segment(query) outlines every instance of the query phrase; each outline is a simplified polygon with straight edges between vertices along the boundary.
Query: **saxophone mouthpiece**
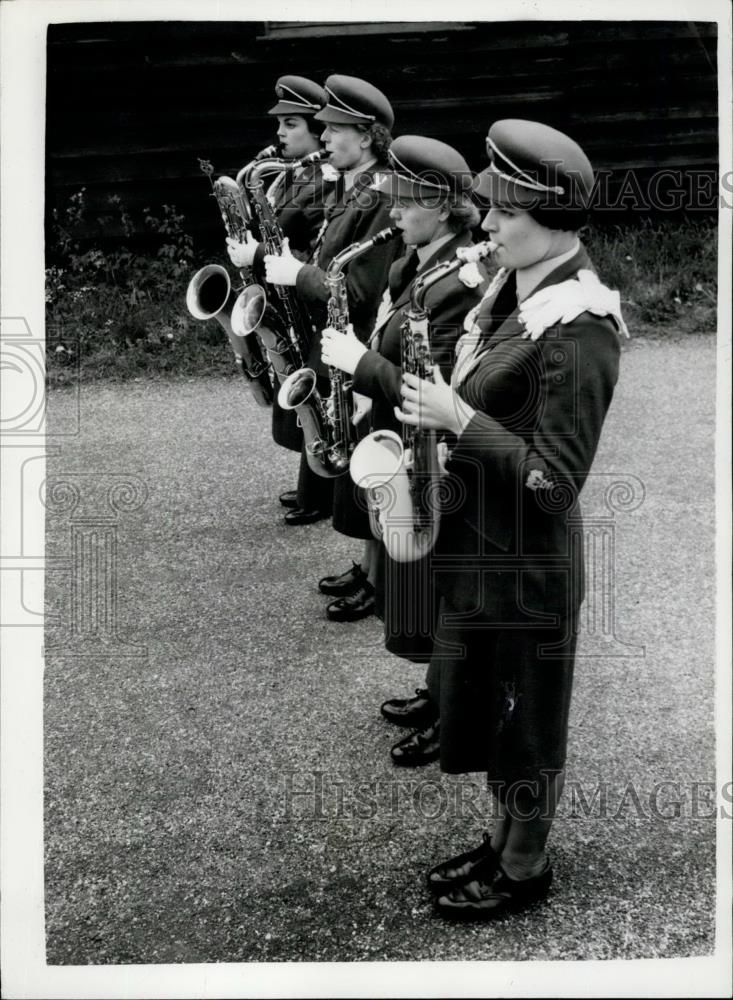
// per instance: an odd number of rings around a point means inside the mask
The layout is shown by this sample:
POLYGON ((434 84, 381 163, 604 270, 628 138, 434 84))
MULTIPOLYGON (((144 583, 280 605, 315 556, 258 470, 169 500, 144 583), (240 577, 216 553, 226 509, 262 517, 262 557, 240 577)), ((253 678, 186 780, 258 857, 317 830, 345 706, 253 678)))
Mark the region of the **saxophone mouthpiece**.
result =
POLYGON ((328 158, 329 154, 324 150, 317 150, 297 160, 293 164, 293 166, 304 166, 321 162, 323 162, 328 158))
POLYGON ((394 238, 397 234, 401 232, 396 226, 391 226, 380 231, 373 237, 372 241, 374 245, 380 245, 394 238))

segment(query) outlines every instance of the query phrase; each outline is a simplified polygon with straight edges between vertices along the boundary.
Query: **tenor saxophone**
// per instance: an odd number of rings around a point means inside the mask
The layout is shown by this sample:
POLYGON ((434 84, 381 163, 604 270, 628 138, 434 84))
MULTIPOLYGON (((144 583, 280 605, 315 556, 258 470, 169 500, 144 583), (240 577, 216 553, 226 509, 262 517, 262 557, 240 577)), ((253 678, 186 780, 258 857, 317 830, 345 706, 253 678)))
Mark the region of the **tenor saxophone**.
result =
MULTIPOLYGON (((215 319, 226 333, 235 356, 236 363, 246 379, 255 400, 261 406, 270 406, 274 398, 268 363, 264 357, 255 332, 263 319, 265 311, 250 310, 250 322, 235 325, 233 319, 239 302, 254 279, 250 268, 242 268, 239 273, 245 290, 239 294, 234 290, 227 269, 217 264, 209 264, 198 270, 189 283, 186 295, 186 304, 191 315, 200 320, 215 319)), ((239 240, 243 239, 251 221, 252 213, 235 181, 224 176, 212 181, 213 167, 208 161, 200 160, 201 169, 208 177, 228 235, 239 240)))
MULTIPOLYGON (((353 423, 353 402, 352 383, 340 369, 329 365, 330 394, 325 401, 318 395, 315 370, 306 366, 290 375, 281 386, 277 399, 283 409, 297 409, 304 434, 307 458, 311 468, 319 475, 329 478, 340 476, 346 472, 356 444, 356 432, 353 423)), ((353 244, 335 256, 327 268, 326 277, 330 292, 327 308, 329 326, 346 335, 349 320, 345 268, 351 262, 374 247, 389 241, 401 232, 395 227, 387 227, 368 240, 353 244)))
MULTIPOLYGON (((355 483, 366 490, 372 531, 376 538, 381 537, 391 558, 400 563, 416 561, 428 554, 436 543, 440 521, 440 484, 442 472, 438 456, 438 436, 435 430, 422 430, 411 424, 402 424, 401 436, 389 429, 375 430, 358 444, 351 458, 350 473, 355 483)), ((492 242, 486 241, 477 245, 459 249, 456 258, 436 264, 414 281, 401 329, 401 363, 403 372, 409 372, 426 381, 433 381, 433 364, 430 345, 428 313, 425 307, 425 298, 428 290, 469 262, 476 262, 486 257, 496 247, 492 242)))

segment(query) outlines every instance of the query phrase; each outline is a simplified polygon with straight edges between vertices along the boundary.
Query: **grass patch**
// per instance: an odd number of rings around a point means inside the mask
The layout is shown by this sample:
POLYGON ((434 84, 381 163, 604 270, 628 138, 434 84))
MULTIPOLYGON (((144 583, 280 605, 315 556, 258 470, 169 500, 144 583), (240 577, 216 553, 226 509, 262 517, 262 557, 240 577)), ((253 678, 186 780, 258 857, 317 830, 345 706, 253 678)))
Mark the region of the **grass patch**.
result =
MULTIPOLYGON (((110 198, 109 213, 101 225, 112 223, 124 233, 123 242, 113 250, 82 244, 78 235, 86 221, 85 193, 83 188, 53 217, 46 264, 47 377, 50 386, 69 384, 80 378, 123 380, 138 377, 207 374, 238 377, 226 336, 216 321, 197 322, 188 312, 184 301, 188 282, 199 266, 212 262, 224 264, 235 277, 226 255, 202 258, 194 252, 193 239, 185 230, 185 217, 168 204, 155 211, 144 209, 142 220, 134 220, 118 197, 110 198), (142 230, 146 238, 142 244, 137 235, 142 230)), ((584 238, 603 283, 619 290, 631 334, 664 337, 716 331, 717 226, 713 220, 647 221, 638 226, 592 227, 584 238)))
POLYGON ((584 238, 595 266, 604 283, 620 292, 624 314, 631 333, 658 336, 674 334, 715 333, 717 326, 717 264, 718 236, 716 223, 710 220, 673 222, 645 220, 640 226, 593 227, 584 238))

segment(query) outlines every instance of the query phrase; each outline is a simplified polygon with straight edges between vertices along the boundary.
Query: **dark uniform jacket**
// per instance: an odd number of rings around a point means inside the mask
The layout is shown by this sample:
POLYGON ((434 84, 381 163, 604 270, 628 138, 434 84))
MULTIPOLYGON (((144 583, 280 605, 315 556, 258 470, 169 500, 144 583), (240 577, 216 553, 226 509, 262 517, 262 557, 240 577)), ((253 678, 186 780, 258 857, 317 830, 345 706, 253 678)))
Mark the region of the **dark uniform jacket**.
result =
MULTIPOLYGON (((448 462, 451 509, 443 512, 434 568, 438 568, 437 587, 464 622, 549 624, 576 611, 583 597, 582 523, 576 499, 589 473, 618 375, 620 347, 615 325, 610 319, 584 313, 572 322, 547 330, 538 341, 522 338, 515 293, 515 276, 513 272, 494 300, 482 304, 478 320, 487 347, 457 391, 477 411, 460 436, 448 462)), ((575 256, 555 269, 535 290, 573 278, 579 269, 592 267, 582 246, 575 256)))
MULTIPOLYGON (((284 237, 288 237, 291 250, 295 256, 302 260, 308 259, 312 251, 323 220, 325 201, 334 184, 323 180, 321 164, 311 164, 306 166, 296 178, 292 171, 287 171, 283 180, 275 190, 274 210, 284 237)), ((263 259, 267 251, 261 242, 255 254, 254 265, 262 269, 264 265, 263 259)))
MULTIPOLYGON (((391 429, 399 433, 402 426, 394 415, 393 408, 401 405, 402 365, 402 328, 405 310, 409 305, 414 279, 402 287, 400 272, 410 258, 409 253, 392 264, 389 277, 390 287, 403 288, 393 304, 388 319, 377 333, 374 348, 362 356, 354 373, 353 386, 356 391, 372 398, 371 425, 374 429, 391 429)), ((429 318, 429 331, 431 354, 434 362, 440 365, 446 381, 450 380, 456 342, 463 331, 463 318, 480 300, 484 290, 485 279, 477 288, 469 288, 459 278, 456 271, 428 289, 424 302, 429 318)), ((457 234, 438 248, 418 269, 416 277, 440 262, 453 260, 458 248, 473 245, 470 232, 457 234)))
MULTIPOLYGON (((297 290, 309 304, 319 330, 327 325, 327 303, 330 293, 326 278, 326 269, 336 255, 355 242, 363 242, 391 224, 389 216, 390 206, 371 186, 377 173, 385 174, 385 168, 375 164, 358 174, 355 183, 345 194, 335 190, 326 198, 326 215, 329 221, 317 250, 317 264, 307 264, 299 272, 296 285, 297 290)), ((386 286, 390 265, 404 246, 396 238, 385 244, 374 247, 350 263, 345 269, 349 317, 357 336, 364 343, 370 336, 383 290, 386 286)), ((309 362, 321 376, 327 376, 327 369, 320 359, 320 342, 318 337, 310 353, 309 362)))

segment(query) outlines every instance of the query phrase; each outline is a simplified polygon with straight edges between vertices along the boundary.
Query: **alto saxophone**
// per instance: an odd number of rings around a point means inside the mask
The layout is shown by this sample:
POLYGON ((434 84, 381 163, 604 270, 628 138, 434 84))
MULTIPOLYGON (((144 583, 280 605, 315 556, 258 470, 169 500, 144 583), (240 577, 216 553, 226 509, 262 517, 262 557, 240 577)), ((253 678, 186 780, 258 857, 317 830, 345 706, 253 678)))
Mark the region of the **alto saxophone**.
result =
MULTIPOLYGON (((330 395, 325 401, 318 394, 315 371, 309 367, 302 368, 289 376, 280 388, 278 401, 283 409, 297 409, 304 434, 307 458, 311 468, 319 475, 329 478, 340 476, 347 471, 356 442, 356 434, 353 422, 353 402, 352 383, 340 369, 329 365, 330 395)), ((368 240, 353 244, 335 256, 327 268, 326 277, 330 291, 328 303, 328 325, 346 335, 349 320, 345 268, 349 263, 369 250, 394 238, 400 231, 395 227, 387 227, 368 240)))
MULTIPOLYGON (((247 380, 255 401, 262 406, 272 405, 273 391, 268 365, 255 334, 264 313, 263 309, 250 324, 240 323, 235 326, 234 317, 239 303, 254 279, 250 268, 239 269, 244 289, 239 296, 232 286, 228 271, 222 265, 210 264, 200 269, 189 282, 186 295, 186 303, 191 315, 200 320, 216 319, 228 337, 238 366, 247 380)), ((235 181, 224 176, 212 181, 213 166, 207 161, 199 160, 201 169, 208 177, 228 235, 239 240, 243 239, 252 218, 252 213, 235 181)))
MULTIPOLYGON (((279 301, 280 324, 260 333, 280 382, 296 370, 302 368, 314 333, 314 327, 307 310, 293 287, 274 285, 279 301)), ((257 226, 267 254, 281 254, 284 237, 272 205, 265 192, 263 178, 265 174, 279 171, 283 172, 323 160, 328 154, 322 151, 317 151, 299 160, 291 161, 270 157, 253 162, 243 171, 242 182, 255 213, 257 226)), ((238 326, 236 309, 231 321, 237 330, 238 326)))
MULTIPOLYGON (((374 431, 358 444, 351 458, 350 473, 355 483, 366 490, 372 531, 376 538, 381 537, 391 558, 397 562, 413 562, 428 554, 437 540, 440 518, 439 489, 442 472, 438 456, 438 436, 435 430, 422 430, 411 424, 403 424, 400 435, 388 429, 374 431)), ((409 372, 426 381, 433 381, 433 365, 429 336, 428 314, 424 302, 428 290, 469 262, 479 262, 496 248, 492 242, 486 241, 477 245, 459 249, 455 259, 439 263, 418 277, 412 286, 410 300, 401 329, 401 361, 403 373, 409 372)))

